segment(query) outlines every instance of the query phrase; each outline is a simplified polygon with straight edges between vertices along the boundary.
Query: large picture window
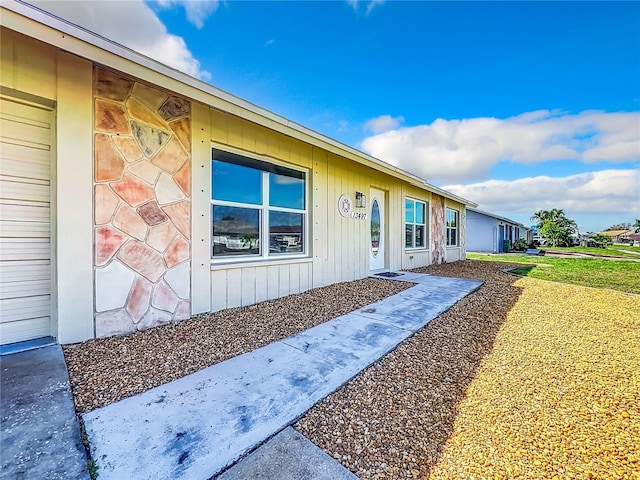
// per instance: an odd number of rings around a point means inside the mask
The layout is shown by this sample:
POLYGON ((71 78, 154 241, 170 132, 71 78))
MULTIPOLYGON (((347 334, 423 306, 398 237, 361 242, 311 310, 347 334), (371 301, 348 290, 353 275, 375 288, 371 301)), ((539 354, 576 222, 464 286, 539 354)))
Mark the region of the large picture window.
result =
POLYGON ((306 180, 304 172, 230 153, 213 149, 212 168, 212 255, 213 259, 235 257, 256 257, 260 258, 305 253, 306 229, 306 180))
POLYGON ((446 242, 447 246, 458 246, 458 232, 459 212, 448 208, 446 210, 446 242))
POLYGON ((426 203, 421 201, 405 198, 405 248, 409 249, 416 248, 426 248, 426 236, 427 232, 426 227, 426 203))

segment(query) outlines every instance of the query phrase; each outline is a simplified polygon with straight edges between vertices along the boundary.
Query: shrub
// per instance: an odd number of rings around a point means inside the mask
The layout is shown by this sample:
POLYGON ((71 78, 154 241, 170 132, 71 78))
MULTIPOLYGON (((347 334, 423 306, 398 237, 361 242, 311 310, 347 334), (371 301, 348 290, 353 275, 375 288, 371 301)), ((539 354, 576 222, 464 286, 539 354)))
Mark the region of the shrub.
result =
POLYGON ((594 235, 590 240, 591 245, 597 248, 605 248, 609 245, 613 244, 611 237, 599 233, 599 234, 594 235))
POLYGON ((528 245, 527 241, 523 238, 520 238, 513 242, 512 249, 515 251, 523 251, 527 249, 528 245))

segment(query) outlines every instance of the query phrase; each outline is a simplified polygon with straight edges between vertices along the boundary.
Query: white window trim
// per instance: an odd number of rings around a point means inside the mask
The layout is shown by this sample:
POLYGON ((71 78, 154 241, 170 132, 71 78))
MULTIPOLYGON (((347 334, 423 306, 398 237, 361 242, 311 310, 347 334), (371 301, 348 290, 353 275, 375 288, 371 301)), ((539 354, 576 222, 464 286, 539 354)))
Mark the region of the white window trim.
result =
POLYGON ((445 242, 447 248, 460 248, 460 239, 459 235, 460 221, 460 210, 448 207, 445 207, 445 242), (454 228, 447 226, 447 211, 451 211, 456 213, 456 227, 454 228), (449 244, 449 235, 448 231, 455 228, 456 234, 456 244, 449 244))
MULTIPOLYGON (((430 228, 430 222, 428 222, 429 217, 428 214, 428 202, 425 200, 421 200, 413 198, 409 196, 404 196, 405 202, 403 202, 403 226, 406 232, 406 224, 421 225, 425 227, 424 230, 425 236, 424 241, 424 245, 416 247, 417 246, 409 247, 406 246, 406 236, 403 242, 405 251, 409 251, 413 252, 417 251, 428 250, 429 248, 430 228), (415 222, 406 222, 406 200, 414 201, 414 213, 415 211, 415 203, 418 202, 424 204, 424 215, 423 215, 425 223, 421 224, 415 222)), ((413 239, 415 242, 415 229, 414 231, 413 239)), ((415 218, 415 212, 414 214, 414 220, 415 218)))
MULTIPOLYGON (((272 206, 268 205, 269 191, 269 172, 262 170, 262 204, 253 204, 220 200, 213 200, 213 191, 209 192, 210 201, 209 214, 210 219, 209 240, 210 263, 212 267, 225 264, 270 263, 285 263, 289 260, 307 259, 310 257, 309 240, 309 169, 275 160, 265 156, 227 147, 222 148, 212 143, 210 151, 217 150, 280 166, 303 173, 305 193, 304 198, 304 210, 272 206), (259 210, 261 232, 263 233, 260 242, 261 255, 242 255, 213 257, 213 228, 212 209, 214 205, 221 206, 226 206, 259 210), (269 247, 269 230, 268 211, 302 214, 303 218, 303 251, 299 253, 278 253, 270 254, 269 247)), ((209 163, 214 159, 212 154, 209 163)))

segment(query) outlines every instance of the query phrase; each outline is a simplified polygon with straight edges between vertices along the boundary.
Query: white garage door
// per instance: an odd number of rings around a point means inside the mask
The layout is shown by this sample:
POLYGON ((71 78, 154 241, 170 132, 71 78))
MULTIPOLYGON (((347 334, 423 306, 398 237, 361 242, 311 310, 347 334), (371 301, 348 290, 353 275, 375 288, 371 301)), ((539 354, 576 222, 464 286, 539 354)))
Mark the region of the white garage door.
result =
POLYGON ((51 308, 51 247, 50 236, 51 214, 51 110, 24 103, 3 97, 0 101, 0 343, 5 344, 52 335, 51 308))

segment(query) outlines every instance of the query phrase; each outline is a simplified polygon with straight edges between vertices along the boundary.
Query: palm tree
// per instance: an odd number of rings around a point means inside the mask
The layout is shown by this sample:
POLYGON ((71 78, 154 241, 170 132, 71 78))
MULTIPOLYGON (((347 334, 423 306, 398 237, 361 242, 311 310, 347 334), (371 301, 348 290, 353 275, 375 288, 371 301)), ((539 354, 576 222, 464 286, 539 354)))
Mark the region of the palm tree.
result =
POLYGON ((569 246, 572 244, 571 235, 578 230, 576 222, 566 217, 563 209, 553 209, 549 211, 543 210, 535 212, 531 219, 537 221, 536 226, 539 230, 541 235, 553 246, 569 246))

